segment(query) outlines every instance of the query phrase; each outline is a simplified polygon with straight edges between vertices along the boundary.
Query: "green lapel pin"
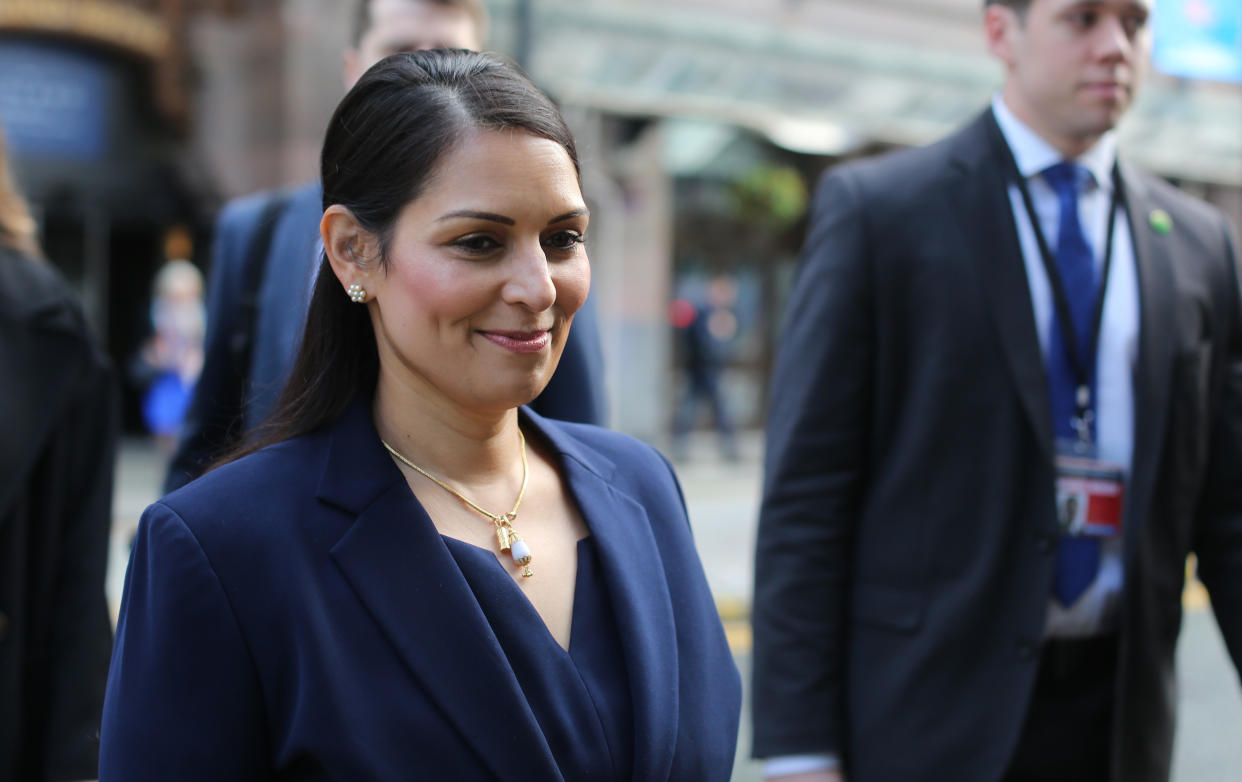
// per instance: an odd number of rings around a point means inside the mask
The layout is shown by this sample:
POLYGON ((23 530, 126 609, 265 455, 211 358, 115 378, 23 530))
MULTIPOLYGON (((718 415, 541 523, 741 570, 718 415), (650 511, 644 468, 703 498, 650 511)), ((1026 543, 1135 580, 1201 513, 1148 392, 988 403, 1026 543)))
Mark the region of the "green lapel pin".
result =
POLYGON ((1172 230, 1173 225, 1173 221, 1170 215, 1164 209, 1154 209, 1149 216, 1149 223, 1151 227, 1157 234, 1166 235, 1172 230))

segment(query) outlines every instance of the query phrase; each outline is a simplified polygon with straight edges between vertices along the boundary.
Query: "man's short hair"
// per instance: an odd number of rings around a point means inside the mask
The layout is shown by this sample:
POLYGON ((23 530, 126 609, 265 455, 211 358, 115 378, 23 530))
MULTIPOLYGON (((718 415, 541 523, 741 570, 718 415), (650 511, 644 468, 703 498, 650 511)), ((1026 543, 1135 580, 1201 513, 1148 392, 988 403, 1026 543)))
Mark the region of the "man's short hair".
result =
MULTIPOLYGON (((421 2, 460 9, 466 12, 475 26, 480 40, 485 39, 487 28, 487 12, 481 0, 408 0, 412 2, 421 2)), ((358 0, 355 9, 351 41, 353 46, 358 46, 362 38, 370 28, 372 24, 371 13, 372 0, 358 0)))

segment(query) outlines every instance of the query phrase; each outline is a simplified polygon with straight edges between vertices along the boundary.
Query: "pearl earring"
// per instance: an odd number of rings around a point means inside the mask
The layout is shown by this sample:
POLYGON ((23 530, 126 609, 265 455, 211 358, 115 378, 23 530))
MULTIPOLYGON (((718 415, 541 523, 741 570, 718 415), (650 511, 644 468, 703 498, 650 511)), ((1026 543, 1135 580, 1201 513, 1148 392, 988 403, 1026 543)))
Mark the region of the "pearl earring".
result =
POLYGON ((352 283, 347 288, 346 292, 352 302, 357 303, 364 303, 368 295, 363 287, 356 283, 352 283))

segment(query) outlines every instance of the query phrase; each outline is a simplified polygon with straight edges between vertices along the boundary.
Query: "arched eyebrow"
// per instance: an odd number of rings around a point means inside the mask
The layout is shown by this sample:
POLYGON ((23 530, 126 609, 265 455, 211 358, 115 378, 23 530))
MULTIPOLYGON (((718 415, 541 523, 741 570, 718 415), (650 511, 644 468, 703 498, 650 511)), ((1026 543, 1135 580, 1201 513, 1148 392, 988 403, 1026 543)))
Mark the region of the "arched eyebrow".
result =
POLYGON ((436 221, 442 221, 457 218, 463 218, 478 219, 495 222, 510 226, 515 225, 515 221, 511 218, 499 214, 470 210, 458 210, 443 215, 436 221))
POLYGON ((584 216, 589 216, 589 209, 583 207, 553 218, 548 221, 547 225, 551 225, 584 216))
MULTIPOLYGON (((437 221, 459 218, 479 219, 498 223, 509 226, 517 224, 513 219, 500 214, 470 210, 457 210, 440 216, 437 221)), ((555 217, 549 220, 547 225, 551 225, 583 216, 589 215, 589 210, 584 207, 555 217)))

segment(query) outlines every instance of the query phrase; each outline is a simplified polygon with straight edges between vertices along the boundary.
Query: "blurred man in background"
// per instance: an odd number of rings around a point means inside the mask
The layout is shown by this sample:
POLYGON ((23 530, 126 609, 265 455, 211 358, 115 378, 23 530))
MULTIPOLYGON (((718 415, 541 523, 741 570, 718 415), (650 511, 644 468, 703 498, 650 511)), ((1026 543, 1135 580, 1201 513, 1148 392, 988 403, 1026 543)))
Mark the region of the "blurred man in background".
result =
MULTIPOLYGON (((316 182, 291 191, 266 192, 227 203, 217 222, 208 290, 208 327, 204 365, 186 419, 183 436, 165 482, 165 491, 173 490, 201 474, 246 431, 261 423, 273 407, 291 369, 322 250, 318 229, 323 210, 321 186, 316 182)), ((399 52, 433 48, 480 49, 486 40, 488 19, 481 0, 360 0, 356 8, 352 44, 343 54, 343 79, 347 89, 378 60, 399 52)), ((589 300, 577 315, 555 377, 532 407, 553 418, 605 424, 602 357, 594 307, 589 300)))
POLYGON ((721 455, 730 461, 738 459, 735 423, 724 394, 722 379, 727 344, 737 336, 738 322, 735 312, 737 297, 737 284, 731 277, 721 274, 713 278, 707 286, 706 293, 695 301, 680 298, 674 301, 670 313, 677 334, 684 366, 685 389, 673 419, 673 452, 676 459, 685 460, 689 455, 689 439, 698 417, 700 403, 705 402, 709 405, 719 437, 721 455))
POLYGON ((754 747, 770 779, 957 782, 1155 782, 1169 778, 1174 720, 1174 662, 1186 558, 1193 549, 1234 664, 1242 663, 1242 318, 1235 246, 1223 215, 1117 158, 1114 126, 1129 106, 1145 70, 1151 0, 987 0, 983 24, 989 49, 1005 68, 1004 87, 981 117, 941 143, 835 169, 821 183, 772 384, 765 485, 756 561, 754 747), (1058 525, 1057 497, 1075 496, 1075 524, 1058 525))

